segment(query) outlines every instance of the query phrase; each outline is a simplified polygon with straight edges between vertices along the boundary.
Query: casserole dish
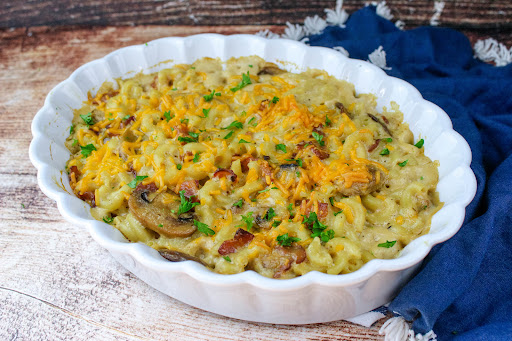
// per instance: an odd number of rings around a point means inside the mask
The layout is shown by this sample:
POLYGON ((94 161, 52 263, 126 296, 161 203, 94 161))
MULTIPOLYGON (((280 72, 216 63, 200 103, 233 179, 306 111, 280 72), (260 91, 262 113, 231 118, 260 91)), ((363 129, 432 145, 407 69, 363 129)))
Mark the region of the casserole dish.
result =
POLYGON ((355 316, 388 302, 407 281, 433 246, 453 236, 461 226, 464 218, 464 209, 474 196, 476 189, 476 180, 470 168, 471 153, 467 144, 461 136, 453 131, 449 118, 440 108, 422 99, 418 91, 406 82, 388 76, 380 69, 366 62, 349 59, 334 50, 308 46, 288 40, 268 40, 254 36, 243 35, 227 36, 205 34, 183 38, 164 38, 141 45, 121 49, 79 68, 65 81, 52 90, 32 123, 33 140, 30 147, 31 160, 38 170, 38 182, 44 193, 56 201, 60 212, 71 223, 85 227, 99 244, 106 248, 125 267, 150 285, 171 296, 196 307, 230 317, 259 322, 290 324, 326 322, 355 316), (296 278, 282 281, 266 278, 251 271, 233 275, 220 275, 206 270, 202 265, 192 262, 171 263, 162 258, 157 251, 139 243, 129 243, 118 230, 91 217, 89 205, 72 195, 64 166, 70 155, 63 143, 68 135, 74 108, 79 108, 89 92, 94 93, 104 81, 110 81, 120 77, 130 77, 139 72, 150 73, 181 63, 190 63, 202 57, 218 57, 222 60, 248 55, 257 55, 290 71, 300 71, 310 68, 323 69, 336 78, 353 82, 357 93, 373 93, 377 98, 377 110, 381 109, 392 101, 397 103, 416 139, 425 138, 425 155, 440 162, 438 191, 444 207, 434 215, 429 233, 411 242, 396 259, 371 261, 355 272, 344 275, 331 275, 315 272, 296 278))

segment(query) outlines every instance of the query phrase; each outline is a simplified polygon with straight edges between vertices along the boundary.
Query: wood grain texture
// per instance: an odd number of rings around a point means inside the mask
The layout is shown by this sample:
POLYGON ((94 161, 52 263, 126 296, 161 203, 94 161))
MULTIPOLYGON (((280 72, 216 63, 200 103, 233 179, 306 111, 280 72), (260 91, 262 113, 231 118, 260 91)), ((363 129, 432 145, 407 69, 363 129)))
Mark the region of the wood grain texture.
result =
MULTIPOLYGON (((288 21, 296 23, 303 21, 305 17, 317 14, 323 16, 325 8, 334 8, 335 0, 282 0, 278 1, 268 0, 226 0, 222 1, 196 0, 95 0, 83 1, 61 0, 16 0, 0 2, 0 27, 22 27, 54 25, 188 25, 283 25, 288 21)), ((489 28, 499 27, 511 29, 512 25, 512 2, 508 0, 455 0, 447 1, 440 20, 444 25, 460 27, 489 28)), ((394 16, 412 26, 428 24, 434 12, 434 0, 417 0, 413 3, 409 0, 386 0, 394 16)), ((350 13, 364 6, 365 1, 357 0, 344 0, 344 8, 350 13)))
POLYGON ((28 157, 28 149, 31 138, 30 123, 49 91, 79 66, 121 47, 171 35, 185 35, 207 31, 225 33, 255 32, 261 28, 249 27, 159 27, 128 27, 53 29, 42 27, 28 32, 22 28, 0 33, 0 151, 0 340, 382 340, 378 330, 383 321, 368 329, 344 321, 302 326, 273 325, 247 322, 227 318, 193 308, 156 291, 122 268, 106 251, 96 244, 85 230, 65 222, 60 215, 54 202, 46 197, 37 186, 36 172, 28 157))

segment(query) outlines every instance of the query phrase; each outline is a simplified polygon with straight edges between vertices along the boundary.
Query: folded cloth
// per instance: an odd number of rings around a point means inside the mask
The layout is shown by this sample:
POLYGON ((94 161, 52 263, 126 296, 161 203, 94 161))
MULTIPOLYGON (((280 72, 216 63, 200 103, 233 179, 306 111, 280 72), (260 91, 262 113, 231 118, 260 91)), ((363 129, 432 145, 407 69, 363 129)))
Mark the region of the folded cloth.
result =
POLYGON ((466 219, 460 231, 448 241, 433 248, 419 272, 403 289, 388 308, 413 321, 414 331, 425 334, 433 329, 441 340, 512 340, 512 99, 512 64, 501 67, 486 64, 475 59, 469 41, 463 34, 450 29, 426 27, 402 31, 389 21, 377 15, 374 7, 370 6, 353 13, 344 27, 328 26, 320 34, 309 36, 309 44, 315 46, 342 47, 354 58, 367 60, 372 52, 382 46, 385 56, 380 59, 381 66, 389 75, 401 78, 413 84, 422 94, 424 98, 438 105, 448 113, 456 130, 469 142, 473 155, 472 168, 477 177, 478 187, 476 197, 466 210, 466 219))

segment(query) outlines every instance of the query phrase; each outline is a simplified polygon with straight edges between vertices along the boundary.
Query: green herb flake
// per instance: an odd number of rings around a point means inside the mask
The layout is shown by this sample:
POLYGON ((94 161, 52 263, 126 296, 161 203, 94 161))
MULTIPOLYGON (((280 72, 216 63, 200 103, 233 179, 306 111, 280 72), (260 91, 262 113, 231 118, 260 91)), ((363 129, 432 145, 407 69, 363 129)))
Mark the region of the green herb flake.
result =
POLYGON ((79 141, 76 139, 74 139, 72 145, 72 146, 76 146, 77 145, 79 141))
POLYGON ((236 87, 229 89, 233 92, 240 90, 246 86, 252 84, 249 74, 249 70, 247 73, 248 74, 242 74, 242 80, 236 87))
POLYGON ((193 67, 190 67, 190 69, 195 70, 197 68, 193 67))
POLYGON ((283 153, 287 153, 286 146, 287 145, 282 144, 278 144, 275 146, 276 150, 279 150, 283 152, 283 153))
POLYGON ((188 124, 189 123, 189 119, 188 118, 184 118, 179 121, 184 124, 188 124))
POLYGON ((76 127, 72 124, 70 127, 69 131, 70 135, 74 133, 74 128, 76 127))
POLYGON ((420 180, 424 180, 424 177, 422 176, 421 175, 420 180))
POLYGON ((181 164, 177 164, 176 167, 179 171, 180 170, 182 169, 182 165, 181 164))
POLYGON ((194 219, 193 223, 197 228, 200 232, 208 236, 211 236, 215 234, 215 231, 209 228, 210 227, 206 224, 198 221, 194 219))
POLYGON ((324 242, 328 241, 334 237, 334 231, 329 233, 330 230, 325 231, 328 226, 320 222, 316 213, 314 212, 310 212, 309 216, 303 216, 304 218, 302 223, 312 231, 311 238, 318 237, 324 242))
POLYGON ((102 219, 105 223, 110 224, 113 222, 113 218, 108 216, 104 216, 106 217, 102 217, 104 218, 102 219))
POLYGON ((334 212, 334 216, 336 216, 343 212, 343 210, 341 210, 337 212, 334 212))
POLYGON ((204 116, 203 117, 203 118, 207 118, 209 113, 211 109, 212 108, 206 109, 203 108, 202 111, 204 116))
POLYGON ((251 143, 243 139, 240 139, 239 142, 239 144, 246 143, 251 143))
POLYGON ((312 135, 319 144, 320 146, 324 146, 325 144, 325 142, 323 140, 324 136, 313 131, 312 134, 312 135))
POLYGON ((330 126, 332 123, 330 119, 329 119, 327 115, 326 114, 325 121, 326 126, 330 126))
POLYGON ((94 124, 93 118, 92 117, 92 113, 89 113, 85 115, 80 115, 80 116, 87 125, 90 126, 94 124))
POLYGON ((134 188, 143 180, 149 176, 136 176, 134 180, 127 184, 130 188, 134 188))
POLYGON ((231 138, 234 132, 233 130, 231 131, 223 137, 223 139, 227 139, 231 138))
POLYGON ((163 224, 159 224, 158 227, 163 227, 163 224))
POLYGON ((393 247, 396 243, 398 241, 394 240, 396 241, 387 241, 384 243, 382 243, 378 244, 378 247, 389 248, 393 247))
POLYGON ((235 207, 241 208, 243 204, 243 199, 241 199, 232 205, 235 207))
POLYGON ((301 240, 300 238, 294 237, 290 237, 287 232, 286 234, 282 235, 279 235, 276 239, 279 245, 280 244, 282 246, 291 246, 293 242, 297 242, 301 240))
POLYGON ((296 171, 296 176, 299 177, 301 176, 301 172, 300 171, 296 171))
POLYGON ((164 113, 164 117, 165 117, 167 122, 169 122, 172 118, 170 112, 171 111, 165 111, 164 113))
POLYGON ((196 163, 198 162, 200 157, 200 153, 197 153, 194 155, 193 162, 196 163))
MULTIPOLYGON (((249 125, 251 125, 251 122, 255 120, 255 117, 252 117, 248 122, 249 125)), ((257 125, 256 121, 252 126, 256 126, 257 125)))
POLYGON ((242 123, 237 121, 233 121, 231 124, 224 128, 220 128, 224 130, 229 129, 233 130, 236 129, 243 129, 243 125, 242 123))
POLYGON ((223 256, 223 260, 224 259, 229 262, 231 262, 231 260, 229 256, 223 256))
POLYGON ((185 191, 183 190, 179 191, 181 203, 180 201, 180 203, 177 214, 180 215, 189 211, 196 206, 200 204, 198 203, 196 203, 189 200, 185 195, 185 191))
POLYGON ((334 199, 335 198, 331 197, 329 199, 331 206, 334 206, 334 199))
POLYGON ((384 148, 379 154, 384 156, 385 155, 389 155, 390 153, 390 151, 386 148, 384 148))
POLYGON ((382 140, 389 143, 390 143, 394 140, 391 138, 386 138, 382 140))
POLYGON ((252 216, 253 212, 251 211, 252 212, 248 212, 247 216, 241 215, 241 218, 246 225, 248 231, 250 231, 253 226, 253 223, 254 219, 252 216))
POLYGON ((211 90, 213 91, 208 95, 204 95, 203 97, 206 102, 207 102, 211 101, 214 97, 214 95, 220 96, 220 93, 216 94, 215 90, 211 90))
POLYGON ((252 68, 254 66, 250 64, 248 66, 252 68))
POLYGON ((174 88, 170 90, 174 91, 177 91, 179 89, 176 88, 174 88))
POLYGON ((186 137, 180 136, 178 137, 178 141, 181 142, 187 143, 198 142, 199 133, 198 135, 198 133, 190 132, 189 134, 191 137, 184 136, 186 137))
POLYGON ((416 146, 418 148, 422 148, 424 144, 424 139, 420 139, 414 146, 416 146))
POLYGON ((81 154, 82 154, 84 158, 89 156, 92 152, 97 150, 95 146, 93 144, 89 144, 85 146, 80 146, 81 150, 81 154))
POLYGON ((408 159, 400 163, 397 164, 401 167, 402 167, 406 166, 407 162, 408 164, 408 159))
POLYGON ((334 238, 335 233, 331 228, 330 230, 324 231, 321 232, 319 238, 325 243, 334 238))
POLYGON ((293 205, 294 204, 290 203, 289 204, 287 207, 288 211, 289 211, 290 215, 293 214, 293 205))
POLYGON ((25 208, 25 206, 22 202, 21 204, 22 208, 25 208))
POLYGON ((274 227, 278 227, 282 222, 283 221, 279 221, 275 220, 272 225, 274 227))
POLYGON ((275 96, 274 96, 271 101, 274 105, 275 104, 279 101, 279 98, 275 96))
POLYGON ((277 216, 274 209, 273 208, 269 208, 266 213, 264 217, 265 220, 269 221, 276 216, 277 216))

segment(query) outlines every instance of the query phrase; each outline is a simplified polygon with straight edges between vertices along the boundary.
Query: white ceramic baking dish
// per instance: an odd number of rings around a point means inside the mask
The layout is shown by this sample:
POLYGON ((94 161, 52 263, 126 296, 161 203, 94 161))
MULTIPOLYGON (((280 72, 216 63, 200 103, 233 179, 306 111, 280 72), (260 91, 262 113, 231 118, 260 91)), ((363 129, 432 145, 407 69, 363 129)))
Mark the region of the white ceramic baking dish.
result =
POLYGON ((434 245, 448 239, 458 231, 463 221, 466 207, 475 195, 476 179, 470 168, 471 152, 465 140, 452 129, 452 124, 446 113, 437 106, 425 100, 415 88, 406 82, 386 75, 381 69, 367 62, 347 58, 335 50, 308 46, 294 41, 278 39, 269 40, 249 35, 224 36, 213 34, 202 34, 183 38, 173 37, 155 40, 143 45, 126 47, 82 66, 50 92, 43 107, 37 114, 32 123, 33 140, 30 146, 30 157, 38 172, 38 183, 45 194, 57 202, 59 210, 64 218, 74 225, 86 228, 97 242, 108 250, 126 268, 151 286, 183 302, 208 311, 244 320, 282 324, 300 324, 324 322, 353 317, 389 302, 411 276, 434 245), (223 60, 256 54, 268 61, 274 62, 291 71, 300 71, 309 68, 323 69, 333 76, 354 83, 357 93, 372 93, 377 96, 379 109, 393 101, 397 102, 416 138, 425 138, 425 155, 440 162, 438 191, 445 206, 433 217, 430 232, 407 245, 399 257, 391 260, 372 260, 354 273, 343 275, 331 275, 315 272, 294 279, 280 280, 266 278, 252 271, 234 275, 222 275, 212 272, 195 262, 172 263, 161 257, 158 252, 141 243, 129 243, 117 229, 91 217, 89 205, 77 198, 69 187, 65 166, 70 154, 64 145, 75 109, 80 107, 90 91, 94 93, 104 81, 133 76, 137 72, 151 73, 179 63, 190 63, 201 57, 219 57, 223 60))

